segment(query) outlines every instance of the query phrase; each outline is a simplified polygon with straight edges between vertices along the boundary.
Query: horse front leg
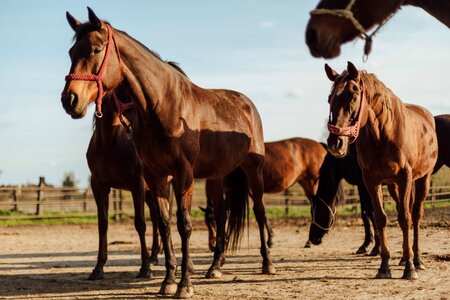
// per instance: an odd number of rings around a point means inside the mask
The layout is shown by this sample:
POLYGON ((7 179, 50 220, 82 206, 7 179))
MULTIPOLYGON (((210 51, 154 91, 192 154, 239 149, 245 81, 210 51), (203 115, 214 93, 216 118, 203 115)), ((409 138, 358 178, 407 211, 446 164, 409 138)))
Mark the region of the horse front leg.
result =
MULTIPOLYGON (((368 252, 368 248, 373 241, 373 237, 371 229, 371 220, 373 224, 373 210, 371 201, 370 197, 367 192, 365 186, 358 186, 358 191, 360 199, 361 215, 363 222, 364 229, 365 235, 363 244, 360 246, 356 252, 356 254, 364 254, 368 252)), ((369 255, 374 256, 378 254, 379 250, 376 245, 372 250, 369 255)), ((379 248, 379 243, 378 246, 379 248)))
POLYGON ((370 171, 363 173, 364 182, 371 199, 374 211, 375 225, 379 235, 380 239, 380 247, 381 263, 380 267, 376 276, 377 279, 387 279, 392 277, 391 272, 389 265, 390 253, 387 243, 386 229, 387 221, 387 217, 383 207, 383 198, 381 186, 381 182, 377 181, 370 176, 370 171))
POLYGON ((132 187, 131 191, 133 198, 134 210, 135 214, 134 221, 135 228, 138 233, 140 242, 141 250, 141 267, 139 272, 137 278, 151 278, 150 258, 149 260, 150 255, 147 247, 145 238, 146 228, 144 207, 145 197, 145 184, 143 178, 139 178, 141 179, 136 180, 136 186, 132 187))
POLYGON ((150 264, 156 265, 159 263, 158 259, 158 255, 161 250, 161 247, 159 242, 158 217, 158 207, 156 195, 155 193, 152 194, 148 189, 145 194, 146 203, 149 208, 152 225, 152 241, 151 254, 149 260, 150 264))
POLYGON ((192 231, 192 225, 190 216, 192 203, 193 189, 194 183, 193 176, 190 168, 183 168, 186 172, 180 174, 174 178, 174 189, 177 202, 177 226, 181 238, 182 250, 181 278, 175 295, 176 298, 191 298, 195 292, 191 281, 191 275, 193 272, 193 265, 190 253, 190 238, 192 231))
POLYGON ((91 185, 97 208, 98 223, 99 243, 98 253, 96 266, 91 273, 88 278, 90 280, 98 280, 104 278, 104 272, 103 268, 107 260, 107 240, 108 220, 109 200, 110 186, 103 183, 98 180, 96 176, 92 175, 91 180, 91 185))
POLYGON ((410 203, 415 196, 411 194, 414 191, 413 186, 412 173, 410 168, 406 168, 398 174, 397 186, 399 198, 397 204, 398 221, 402 231, 403 237, 403 241, 402 245, 403 251, 402 259, 405 263, 405 269, 402 278, 405 279, 417 279, 418 275, 413 263, 413 256, 412 245, 410 237, 410 231, 412 223, 410 203))

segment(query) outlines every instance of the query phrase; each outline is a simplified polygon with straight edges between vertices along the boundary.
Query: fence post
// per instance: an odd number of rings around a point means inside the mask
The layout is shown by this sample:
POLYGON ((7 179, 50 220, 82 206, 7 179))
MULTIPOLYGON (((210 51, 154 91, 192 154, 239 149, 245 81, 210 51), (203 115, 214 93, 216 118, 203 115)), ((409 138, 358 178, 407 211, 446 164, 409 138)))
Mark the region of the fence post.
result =
POLYGON ((285 215, 288 216, 289 212, 289 198, 290 194, 288 189, 286 189, 285 191, 284 189, 285 203, 285 215))
POLYGON ((39 181, 37 194, 36 213, 34 214, 39 215, 41 215, 41 201, 43 200, 44 196, 43 187, 45 187, 45 177, 39 177, 39 181))
POLYGON ((18 202, 21 195, 21 185, 19 185, 14 189, 13 194, 13 211, 17 212, 18 210, 18 202))
POLYGON ((119 220, 122 221, 123 213, 123 197, 122 190, 119 190, 119 206, 118 204, 119 208, 119 220))
POLYGON ((89 188, 86 188, 84 193, 83 196, 83 211, 86 212, 87 210, 87 201, 89 188))
POLYGON ((114 216, 114 220, 116 221, 118 220, 117 205, 117 190, 115 189, 112 190, 113 194, 113 204, 114 216))

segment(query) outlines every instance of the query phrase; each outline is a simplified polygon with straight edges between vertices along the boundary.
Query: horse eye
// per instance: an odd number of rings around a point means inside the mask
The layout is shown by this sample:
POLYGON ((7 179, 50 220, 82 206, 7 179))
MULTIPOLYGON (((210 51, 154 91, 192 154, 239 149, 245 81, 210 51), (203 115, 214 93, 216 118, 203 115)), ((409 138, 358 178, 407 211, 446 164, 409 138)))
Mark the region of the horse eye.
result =
POLYGON ((98 54, 103 50, 100 48, 94 48, 93 51, 94 54, 98 54))

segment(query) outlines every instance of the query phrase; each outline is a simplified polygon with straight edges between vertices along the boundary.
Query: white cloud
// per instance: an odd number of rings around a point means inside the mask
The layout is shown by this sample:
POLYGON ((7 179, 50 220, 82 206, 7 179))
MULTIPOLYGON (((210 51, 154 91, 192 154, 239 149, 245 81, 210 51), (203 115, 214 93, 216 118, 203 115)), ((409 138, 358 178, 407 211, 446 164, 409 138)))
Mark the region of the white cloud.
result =
POLYGON ((271 28, 275 26, 275 23, 271 21, 264 21, 259 24, 260 28, 264 29, 271 28))

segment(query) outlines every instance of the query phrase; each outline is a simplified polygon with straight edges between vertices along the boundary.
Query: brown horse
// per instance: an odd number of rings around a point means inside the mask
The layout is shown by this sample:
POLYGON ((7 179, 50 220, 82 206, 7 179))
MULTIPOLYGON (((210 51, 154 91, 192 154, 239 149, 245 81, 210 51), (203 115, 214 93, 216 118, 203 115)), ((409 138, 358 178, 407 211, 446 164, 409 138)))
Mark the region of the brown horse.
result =
POLYGON ((311 17, 307 25, 305 37, 312 56, 316 57, 333 58, 339 56, 341 44, 348 42, 358 37, 361 37, 367 41, 364 50, 366 56, 370 53, 371 47, 372 37, 385 22, 403 5, 411 5, 423 8, 426 11, 448 27, 450 27, 450 1, 446 0, 385 0, 381 1, 363 0, 322 0, 318 4, 315 10, 311 11, 311 17), (368 34, 368 30, 379 23, 379 27, 371 34, 368 34))
MULTIPOLYGON (((262 167, 264 160, 264 146, 261 120, 253 103, 245 96, 235 91, 202 89, 127 34, 100 20, 89 8, 89 22, 82 24, 67 13, 68 22, 75 31, 75 42, 69 53, 72 64, 61 98, 65 111, 74 118, 84 117, 88 104, 96 101, 96 115, 101 116, 101 101, 105 90, 111 90, 121 86, 131 97, 137 110, 138 120, 132 131, 133 140, 144 167, 145 178, 156 198, 160 211, 159 222, 166 260, 166 275, 159 293, 170 294, 176 291, 176 297, 187 298, 193 295, 191 276, 193 268, 189 245, 192 228, 190 216, 194 178, 220 178, 230 174, 230 194, 234 203, 246 201, 248 192, 247 181, 253 195, 255 215, 259 225, 263 273, 272 274, 276 271, 270 258, 265 236, 265 208, 262 200, 263 192, 262 167), (175 283, 176 261, 172 244, 169 215, 161 204, 168 201, 167 176, 173 176, 172 184, 177 202, 177 224, 182 242, 182 254, 181 279, 177 287, 175 283)), ((246 212, 236 211, 236 218, 230 218, 229 228, 234 241, 239 241, 246 212)), ((218 239, 212 268, 219 265, 223 254, 223 241, 218 239)))
POLYGON ((373 74, 358 71, 350 61, 347 68, 340 76, 326 64, 325 68, 328 78, 334 82, 330 98, 330 117, 328 127, 330 132, 328 143, 330 152, 337 157, 346 156, 349 143, 356 141, 358 160, 367 190, 371 197, 375 216, 375 224, 379 233, 382 262, 376 278, 391 278, 389 263, 390 253, 387 246, 386 225, 387 221, 382 201, 381 185, 386 182, 390 193, 396 202, 399 223, 403 233, 403 254, 402 259, 405 263, 403 279, 418 279, 417 269, 424 268, 420 257, 419 240, 419 226, 423 211, 423 203, 429 191, 430 178, 438 156, 438 147, 433 116, 425 109, 417 105, 405 104, 373 74), (414 243, 411 248, 410 234, 411 222, 414 229, 414 243))
POLYGON ((439 153, 437 161, 433 173, 437 172, 443 165, 450 167, 450 114, 441 115, 435 116, 436 132, 438 141, 439 153))
MULTIPOLYGON (((263 171, 264 187, 264 193, 278 193, 287 189, 297 182, 303 188, 308 199, 312 201, 312 196, 316 194, 319 180, 319 171, 327 152, 323 145, 315 141, 304 138, 293 138, 289 139, 265 143, 265 154, 263 171)), ((207 207, 205 210, 205 222, 208 228, 209 236, 209 245, 210 249, 214 249, 215 245, 215 224, 212 217, 214 210, 214 203, 222 198, 224 194, 222 185, 220 180, 206 180, 205 188, 207 199, 207 207)), ((266 226, 268 233, 268 244, 271 248, 273 236, 273 232, 267 219, 266 226)), ((225 213, 224 210, 219 213, 225 213)))
POLYGON ((121 124, 118 112, 125 114, 127 122, 134 122, 135 116, 134 109, 120 112, 121 102, 115 103, 111 98, 119 99, 112 92, 105 96, 106 102, 102 103, 103 118, 95 118, 95 128, 86 155, 91 174, 91 185, 97 207, 99 239, 99 247, 97 263, 89 278, 91 280, 103 279, 104 275, 103 267, 107 259, 107 240, 109 195, 111 187, 129 190, 132 194, 135 213, 134 224, 140 238, 142 266, 137 277, 146 278, 151 277, 149 263, 156 263, 159 250, 157 222, 157 214, 154 207, 151 207, 150 196, 143 175, 143 167, 127 129, 121 124), (153 237, 152 256, 150 257, 146 244, 145 237, 146 227, 144 213, 144 200, 150 208, 150 213, 153 225, 153 237))

